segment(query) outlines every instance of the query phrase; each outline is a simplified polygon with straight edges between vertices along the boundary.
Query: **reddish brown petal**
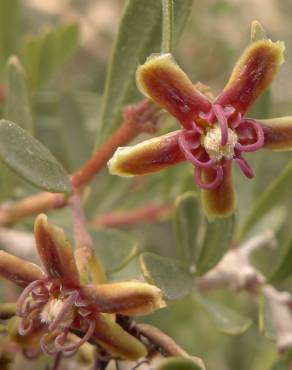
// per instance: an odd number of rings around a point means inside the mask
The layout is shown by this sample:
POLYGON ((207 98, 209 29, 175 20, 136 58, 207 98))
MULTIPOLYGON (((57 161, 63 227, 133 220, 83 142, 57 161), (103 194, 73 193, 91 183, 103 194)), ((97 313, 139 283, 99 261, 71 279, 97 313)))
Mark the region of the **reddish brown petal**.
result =
POLYGON ((116 283, 95 285, 88 285, 82 288, 82 294, 85 300, 92 300, 97 310, 101 312, 110 313, 115 313, 132 316, 135 315, 143 315, 148 314, 158 309, 165 307, 165 303, 162 297, 162 293, 159 288, 149 284, 138 282, 120 282, 116 283))
MULTIPOLYGON (((209 219, 224 217, 232 214, 235 208, 235 197, 232 179, 231 161, 223 167, 224 173, 223 181, 219 187, 213 190, 202 190, 202 197, 203 207, 206 214, 209 219)), ((203 169, 203 179, 205 183, 211 182, 214 175, 212 169, 203 169)))
POLYGON ((147 140, 131 147, 124 147, 118 148, 108 163, 109 170, 111 174, 127 177, 130 177, 136 175, 142 175, 154 172, 156 172, 185 160, 184 156, 181 151, 178 142, 180 131, 176 131, 169 134, 147 140))
POLYGON ((101 314, 96 316, 95 320, 96 322, 96 326, 95 333, 93 338, 105 349, 113 356, 121 358, 125 360, 129 360, 134 361, 138 359, 147 355, 147 351, 144 345, 139 341, 120 327, 117 323, 113 322, 111 319, 104 315, 101 314))
POLYGON ((205 96, 196 89, 189 78, 175 62, 170 54, 162 54, 149 57, 146 62, 138 68, 136 77, 138 86, 142 92, 171 114, 178 119, 185 128, 189 128, 192 122, 198 115, 201 111, 206 113, 211 109, 211 104, 205 96))
POLYGON ((38 266, 34 264, 12 255, 7 253, 3 251, 0 251, 0 276, 5 278, 22 287, 25 287, 35 280, 45 279, 46 276, 42 270, 38 266))
POLYGON ((229 80, 226 86, 222 92, 217 98, 215 103, 224 106, 233 106, 238 111, 242 113, 246 112, 260 94, 267 88, 274 78, 280 65, 284 62, 283 53, 285 48, 284 43, 279 41, 274 43, 271 40, 265 39, 253 43, 247 48, 236 64, 229 80))
POLYGON ((280 118, 276 118, 256 121, 261 124, 264 134, 264 148, 275 150, 292 150, 292 117, 282 117, 280 118))
POLYGON ((79 276, 74 257, 72 248, 62 229, 48 223, 46 215, 43 214, 38 216, 35 222, 35 236, 38 252, 48 275, 54 279, 60 279, 65 288, 77 288, 79 285, 79 276))

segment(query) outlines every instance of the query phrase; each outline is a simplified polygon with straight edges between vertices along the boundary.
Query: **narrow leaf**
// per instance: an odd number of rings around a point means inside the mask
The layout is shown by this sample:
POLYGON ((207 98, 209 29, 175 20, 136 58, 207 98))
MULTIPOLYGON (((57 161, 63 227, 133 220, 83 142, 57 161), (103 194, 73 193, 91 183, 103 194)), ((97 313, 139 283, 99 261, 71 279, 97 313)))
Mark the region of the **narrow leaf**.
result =
POLYGON ((261 335, 270 340, 276 340, 276 333, 273 322, 271 309, 269 304, 264 294, 261 294, 260 296, 258 310, 258 319, 259 331, 261 335))
POLYGON ((90 232, 94 242, 94 247, 95 251, 100 259, 107 273, 110 274, 121 269, 126 265, 134 258, 137 253, 137 240, 133 237, 124 232, 116 230, 110 229, 99 229, 91 228, 90 232))
POLYGON ((16 122, 24 129, 31 133, 33 132, 33 124, 32 115, 29 98, 24 71, 17 57, 13 56, 8 60, 7 73, 7 91, 5 99, 4 118, 16 122))
POLYGON ((148 282, 157 286, 161 289, 166 297, 170 299, 177 299, 187 295, 191 293, 193 289, 193 279, 191 275, 185 267, 181 265, 176 261, 165 257, 162 257, 152 253, 143 253, 140 257, 140 264, 143 274, 145 278, 148 282))
POLYGON ((254 204, 238 236, 241 238, 264 216, 277 204, 284 201, 291 195, 292 171, 292 161, 288 163, 288 164, 281 173, 266 189, 257 199, 254 204))
POLYGON ((197 269, 197 274, 202 275, 215 266, 221 259, 230 247, 233 236, 235 224, 235 219, 234 214, 226 218, 218 219, 212 222, 207 221, 204 238, 201 248, 200 254, 196 265, 197 269))
POLYGON ((287 244, 287 245, 283 254, 278 264, 272 273, 270 278, 269 279, 270 282, 277 282, 287 278, 292 275, 292 238, 287 244))
POLYGON ((190 359, 185 358, 181 357, 171 357, 167 359, 166 359, 161 362, 157 368, 157 370, 202 370, 205 369, 194 362, 190 359))
POLYGON ((179 196, 176 200, 175 205, 175 214, 174 225, 176 233, 177 243, 179 248, 180 256, 183 262, 190 264, 192 263, 194 257, 196 257, 197 237, 198 229, 200 222, 200 215, 197 196, 193 193, 189 192, 179 196))
POLYGON ((1 120, 0 123, 0 157, 5 164, 27 181, 39 188, 45 190, 52 192, 57 192, 70 193, 72 189, 69 177, 62 166, 51 153, 37 140, 26 131, 11 121, 1 120))
MULTIPOLYGON (((148 55, 160 51, 161 37, 162 14, 161 1, 153 0, 128 0, 120 25, 116 41, 113 50, 109 69, 107 73, 101 120, 101 131, 99 131, 98 144, 104 141, 107 136, 115 130, 121 119, 122 107, 127 104, 137 100, 140 96, 136 87, 135 78, 135 73, 139 64, 143 63, 148 55)), ((192 2, 191 0, 174 0, 174 44, 176 44, 189 16, 192 2)))
POLYGON ((220 303, 206 298, 201 295, 196 294, 194 298, 197 303, 202 307, 209 317, 214 324, 217 329, 222 332, 231 335, 239 335, 245 332, 250 326, 252 322, 251 319, 225 306, 220 303))

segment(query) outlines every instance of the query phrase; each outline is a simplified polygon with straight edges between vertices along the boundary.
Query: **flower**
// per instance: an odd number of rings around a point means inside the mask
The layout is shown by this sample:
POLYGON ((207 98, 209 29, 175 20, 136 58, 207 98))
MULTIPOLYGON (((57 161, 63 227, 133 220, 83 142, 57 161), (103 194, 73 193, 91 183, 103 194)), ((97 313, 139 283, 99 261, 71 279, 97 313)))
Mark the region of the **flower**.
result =
POLYGON ((20 335, 25 337, 27 341, 35 343, 37 338, 43 351, 48 354, 53 355, 59 352, 73 353, 83 344, 89 340, 99 345, 111 355, 124 359, 135 360, 146 355, 147 351, 144 345, 115 322, 115 314, 131 316, 147 314, 165 306, 161 291, 157 287, 141 282, 121 282, 95 285, 91 284, 82 285, 72 249, 62 229, 48 223, 46 215, 38 215, 35 224, 35 237, 38 253, 44 267, 44 271, 36 265, 0 250, 0 275, 24 288, 17 302, 16 313, 20 318, 18 331, 20 335), (71 343, 70 330, 84 332, 84 336, 79 341, 71 343))
POLYGON ((235 198, 232 180, 232 160, 236 163, 246 177, 250 178, 254 176, 253 170, 243 157, 244 152, 253 152, 263 148, 279 150, 288 150, 292 148, 292 118, 288 117, 265 120, 257 120, 246 117, 246 113, 254 102, 273 80, 280 66, 283 62, 284 43, 279 41, 273 42, 268 39, 261 39, 251 43, 239 59, 234 68, 228 83, 216 99, 212 101, 205 95, 200 92, 174 60, 171 54, 163 54, 150 56, 137 70, 137 83, 142 93, 151 99, 177 119, 181 125, 182 129, 143 142, 131 147, 118 148, 108 164, 110 172, 122 176, 142 175, 160 170, 188 159, 195 169, 195 181, 198 187, 202 189, 202 199, 205 212, 209 218, 224 217, 229 215, 235 210, 235 198))

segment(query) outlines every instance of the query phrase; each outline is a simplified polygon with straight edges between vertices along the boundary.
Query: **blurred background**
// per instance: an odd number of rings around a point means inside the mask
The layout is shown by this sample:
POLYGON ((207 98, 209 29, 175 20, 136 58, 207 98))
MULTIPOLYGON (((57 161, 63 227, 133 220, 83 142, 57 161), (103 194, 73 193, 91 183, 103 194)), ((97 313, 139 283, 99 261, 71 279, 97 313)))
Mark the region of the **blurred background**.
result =
MULTIPOLYGON (((17 42, 10 51, 19 55, 29 75, 36 135, 48 147, 70 172, 77 169, 89 156, 93 149, 95 138, 98 134, 102 100, 106 73, 114 41, 125 4, 125 0, 22 0, 15 24, 5 25, 12 29, 17 42), (33 75, 35 69, 29 52, 49 30, 57 30, 61 25, 74 22, 80 26, 79 40, 57 68, 49 68, 42 81, 35 82, 33 75)), ((195 82, 199 81, 209 86, 215 96, 224 86, 235 62, 250 41, 250 23, 255 19, 260 21, 272 40, 284 40, 286 47, 285 62, 271 88, 255 106, 251 115, 260 118, 274 117, 292 114, 292 30, 291 26, 292 4, 291 0, 194 0, 192 12, 183 34, 175 51, 176 60, 195 82)), ((181 346, 194 355, 201 356, 210 370, 271 370, 278 356, 275 344, 259 334, 257 299, 243 293, 237 294, 218 290, 210 296, 252 318, 254 325, 243 335, 231 336, 218 332, 212 323, 190 297, 170 303, 168 308, 144 320, 153 323, 172 336, 181 346)), ((166 205, 171 205, 177 196, 186 191, 197 191, 194 184, 191 165, 183 164, 175 168, 150 176, 129 180, 109 176, 105 169, 86 193, 84 202, 88 219, 92 220, 114 210, 125 211, 151 203, 166 205)), ((256 180, 250 182, 236 170, 236 185, 238 193, 238 224, 240 224, 257 197, 291 159, 291 153, 272 153, 262 152, 252 156, 252 163, 256 173, 256 180)), ((172 215, 168 212, 160 221, 123 226, 122 229, 139 240, 139 250, 148 250, 167 256, 175 256, 177 247, 174 236, 172 215)), ((276 230, 279 243, 277 250, 258 251, 253 262, 267 275, 280 256, 288 237, 291 236, 291 210, 292 198, 274 208, 272 213, 251 231, 252 235, 269 226, 276 230)), ((16 199, 35 192, 33 188, 12 179, 7 183, 7 173, 2 170, 1 200, 16 199)), ((127 267, 114 275, 111 279, 135 278, 141 275, 136 258, 127 267)), ((51 212, 52 220, 68 228, 70 214, 67 209, 51 212)), ((164 116, 158 134, 178 127, 176 122, 164 116)), ((17 225, 16 230, 31 232, 33 218, 29 218, 17 225)), ((33 250, 29 247, 25 250, 20 248, 17 253, 35 258, 33 250)), ((291 290, 291 278, 278 285, 280 289, 291 290)), ((43 63, 51 64, 50 53, 44 56, 43 63)), ((1 83, 5 84, 5 69, 2 65, 1 83)))

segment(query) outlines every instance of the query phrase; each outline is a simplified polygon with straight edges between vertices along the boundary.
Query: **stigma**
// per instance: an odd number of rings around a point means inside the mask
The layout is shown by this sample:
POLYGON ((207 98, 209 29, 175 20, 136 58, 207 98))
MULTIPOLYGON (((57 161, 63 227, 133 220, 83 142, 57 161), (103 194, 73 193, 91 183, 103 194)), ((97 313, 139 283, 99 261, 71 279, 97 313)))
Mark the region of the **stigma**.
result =
POLYGON ((231 160, 234 156, 234 150, 235 146, 238 141, 238 137, 236 133, 230 128, 228 128, 227 135, 227 141, 225 145, 222 145, 222 132, 221 128, 218 123, 214 125, 214 126, 207 131, 205 135, 201 137, 201 143, 203 147, 204 147, 210 158, 217 162, 221 161, 222 159, 231 160))
MULTIPOLYGON (((43 308, 40 314, 40 318, 42 322, 42 323, 51 325, 50 324, 52 323, 59 317, 62 312, 64 308, 64 301, 60 299, 51 299, 43 308)), ((65 328, 70 326, 73 320, 73 312, 72 308, 67 311, 62 320, 62 321, 59 325, 60 327, 65 328)))

